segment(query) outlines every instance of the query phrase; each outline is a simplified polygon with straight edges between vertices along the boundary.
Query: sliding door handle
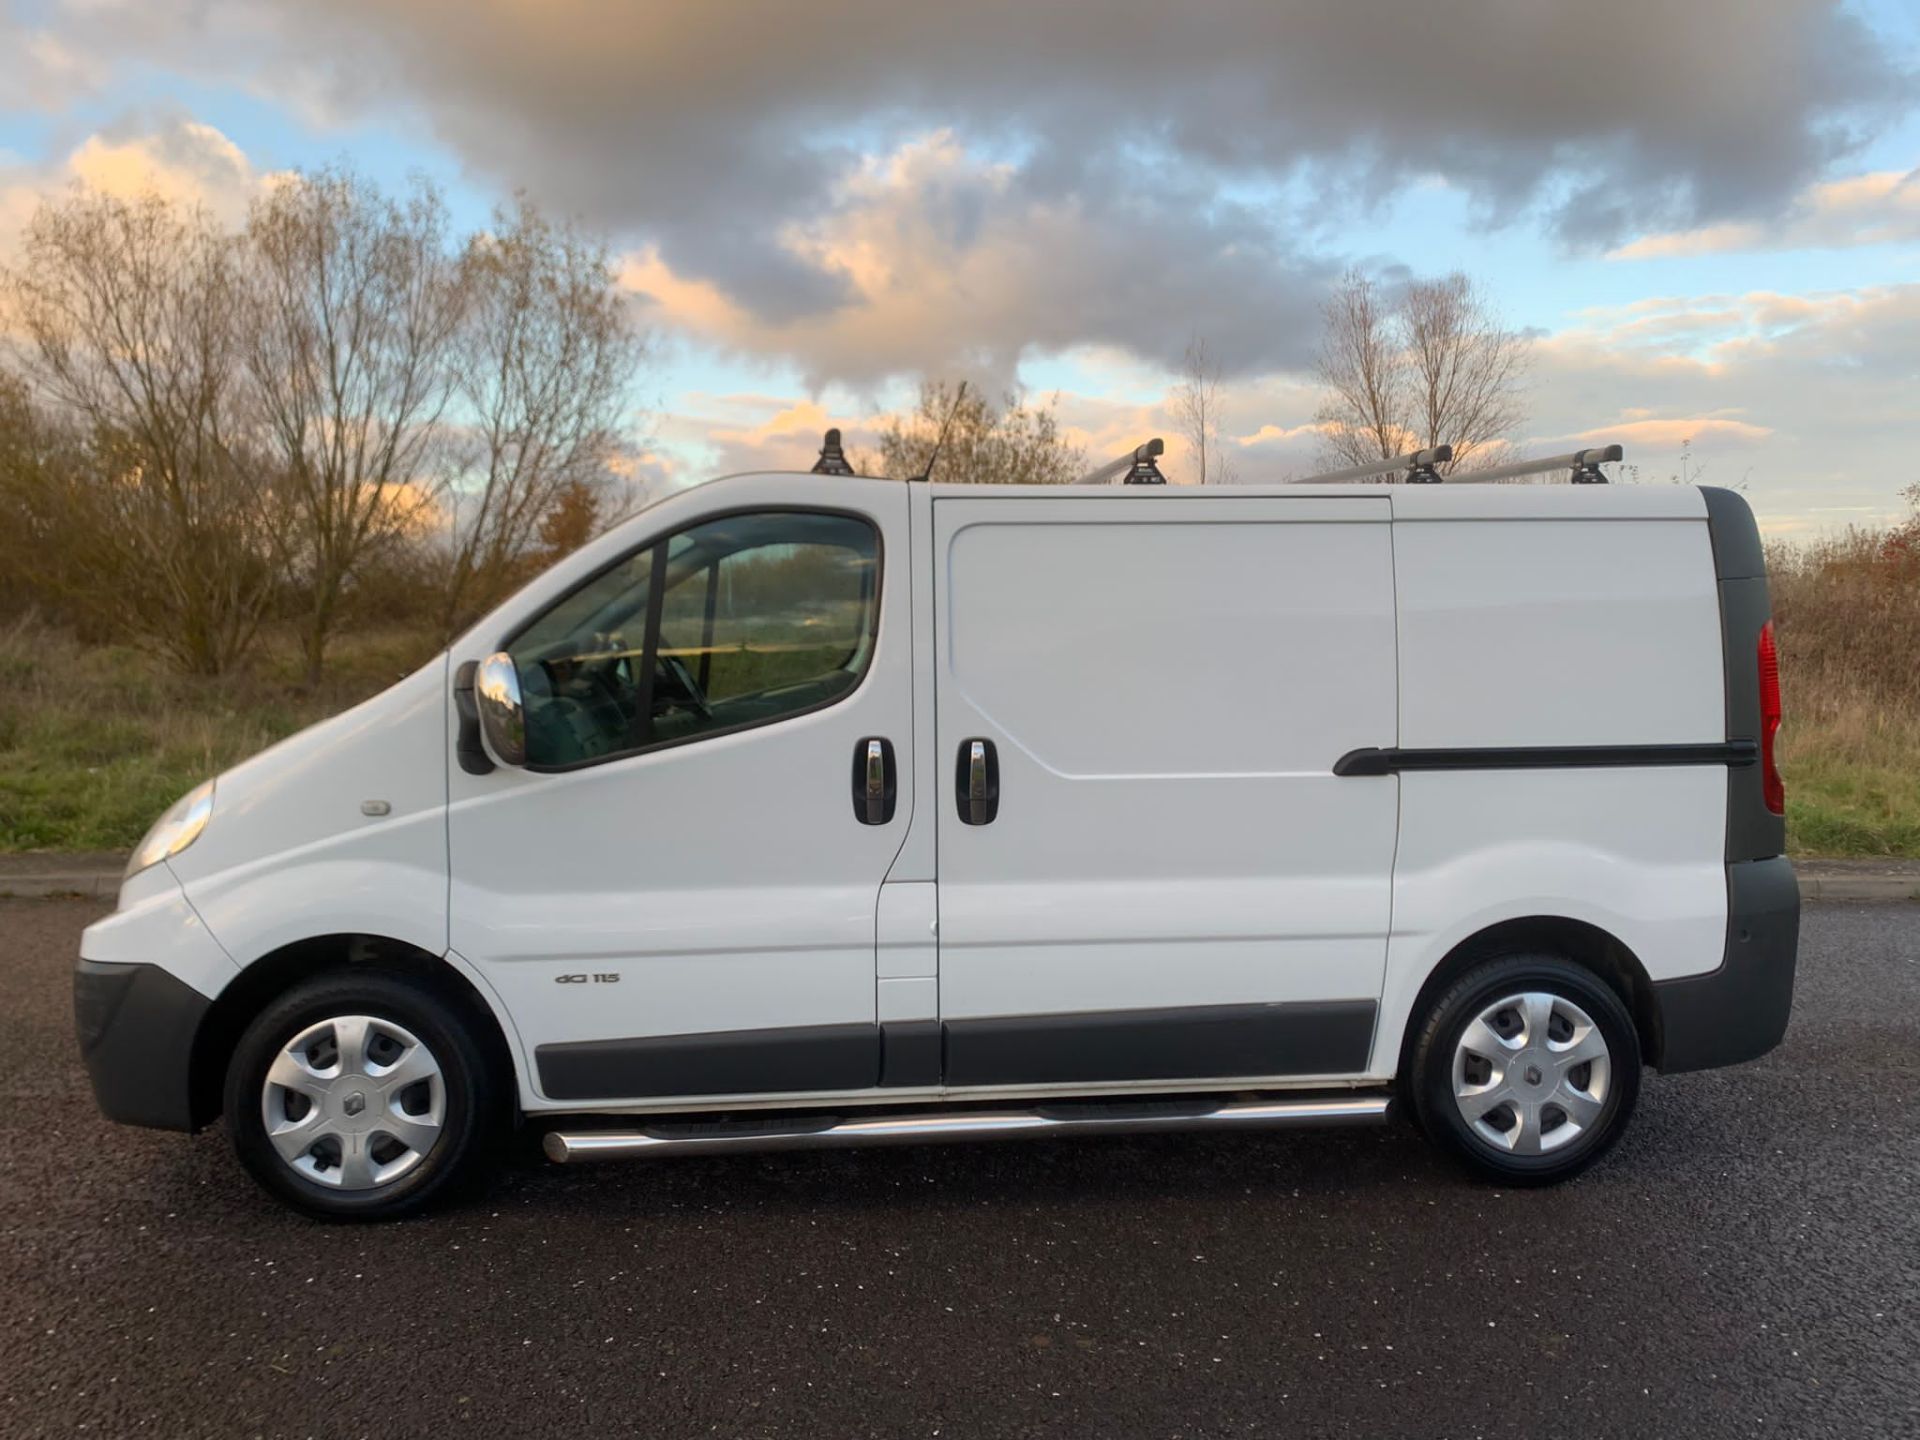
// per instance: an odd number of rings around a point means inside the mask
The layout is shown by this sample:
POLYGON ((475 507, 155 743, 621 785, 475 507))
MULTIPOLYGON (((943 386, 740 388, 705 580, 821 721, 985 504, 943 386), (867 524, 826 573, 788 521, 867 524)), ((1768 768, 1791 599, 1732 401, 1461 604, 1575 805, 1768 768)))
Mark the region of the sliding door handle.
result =
POLYGON ((852 797, 855 814, 860 823, 877 826, 889 823, 894 814, 897 796, 897 771, 893 745, 884 737, 868 737, 859 741, 855 747, 852 780, 852 797))
POLYGON ((989 824, 996 818, 999 800, 999 771, 996 748, 990 739, 976 738, 963 741, 959 747, 955 790, 960 819, 966 824, 975 826, 989 824))

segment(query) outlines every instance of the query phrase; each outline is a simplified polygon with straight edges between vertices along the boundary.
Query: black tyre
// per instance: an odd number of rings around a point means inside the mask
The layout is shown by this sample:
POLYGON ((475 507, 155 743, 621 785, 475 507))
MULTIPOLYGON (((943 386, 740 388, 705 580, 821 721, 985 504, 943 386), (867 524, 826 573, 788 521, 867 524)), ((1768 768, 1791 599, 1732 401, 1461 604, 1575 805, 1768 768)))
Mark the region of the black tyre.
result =
POLYGON ((1533 954, 1498 957, 1474 967, 1445 989, 1428 1009, 1410 1054, 1406 1082, 1418 1123, 1428 1137, 1460 1156, 1481 1176, 1510 1185, 1546 1185, 1573 1177, 1601 1158, 1622 1134, 1636 1103, 1641 1073, 1639 1039, 1630 1013, 1604 979, 1561 956, 1533 954))
POLYGON ((240 1161, 267 1190, 307 1214, 333 1219, 388 1219, 415 1212, 475 1175, 492 1150, 505 1115, 497 1070, 472 1005, 409 973, 356 967, 304 981, 268 1006, 244 1031, 228 1064, 224 1095, 226 1123, 240 1161))

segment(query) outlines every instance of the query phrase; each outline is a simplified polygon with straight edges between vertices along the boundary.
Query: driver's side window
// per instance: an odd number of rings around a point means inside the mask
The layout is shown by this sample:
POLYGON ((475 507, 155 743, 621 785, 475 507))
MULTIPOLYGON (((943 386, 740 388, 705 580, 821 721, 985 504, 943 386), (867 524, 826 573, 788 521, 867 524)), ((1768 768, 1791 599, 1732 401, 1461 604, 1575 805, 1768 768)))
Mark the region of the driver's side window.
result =
POLYGON ((870 660, 877 627, 879 537, 868 521, 838 513, 770 511, 717 518, 655 542, 589 580, 520 632, 507 647, 519 672, 527 725, 528 764, 536 768, 560 768, 771 722, 831 703, 857 686, 870 660))

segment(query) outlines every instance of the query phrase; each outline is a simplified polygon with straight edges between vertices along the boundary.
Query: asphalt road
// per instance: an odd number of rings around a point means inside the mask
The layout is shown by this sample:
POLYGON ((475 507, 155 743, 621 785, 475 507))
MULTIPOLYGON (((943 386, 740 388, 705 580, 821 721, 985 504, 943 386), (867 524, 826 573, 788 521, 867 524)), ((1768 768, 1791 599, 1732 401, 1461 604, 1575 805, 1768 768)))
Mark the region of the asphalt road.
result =
POLYGON ((551 1168, 529 1157, 463 1209, 389 1227, 320 1226, 281 1212, 237 1171, 218 1132, 192 1138, 111 1127, 96 1115, 72 1046, 67 965, 92 903, 6 902, 0 918, 0 1434, 385 1436, 566 1434, 876 1436, 1916 1436, 1920 1422, 1920 907, 1816 906, 1807 911, 1797 1012, 1785 1046, 1755 1066, 1650 1082, 1632 1133, 1598 1172, 1553 1192, 1505 1192, 1464 1181, 1407 1131, 1158 1137, 551 1168))

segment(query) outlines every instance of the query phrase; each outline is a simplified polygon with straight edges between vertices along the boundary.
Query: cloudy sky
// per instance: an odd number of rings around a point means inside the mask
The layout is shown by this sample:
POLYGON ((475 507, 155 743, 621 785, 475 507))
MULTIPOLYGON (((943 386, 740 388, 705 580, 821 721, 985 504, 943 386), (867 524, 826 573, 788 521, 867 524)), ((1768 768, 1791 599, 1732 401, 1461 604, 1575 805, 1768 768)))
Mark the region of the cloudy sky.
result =
POLYGON ((1784 534, 1894 517, 1920 466, 1920 6, 1909 0, 1474 1, 1453 5, 1317 0, 1179 4, 597 3, 581 1, 0 0, 0 257, 40 196, 74 182, 178 193, 236 217, 267 174, 344 159, 385 182, 425 172, 473 225, 516 187, 609 233, 623 258, 622 275, 661 340, 649 387, 658 473, 674 478, 809 461, 826 423, 865 431, 928 372, 1057 394, 1061 418, 1098 457, 1164 431, 1170 365, 1201 335, 1228 367, 1227 441, 1241 479, 1279 479, 1313 468, 1311 358, 1325 286, 1351 265, 1391 277, 1466 269, 1512 323, 1539 335, 1521 453, 1620 439, 1645 482, 1680 472, 1683 441, 1708 482, 1743 485, 1769 528, 1784 534))

